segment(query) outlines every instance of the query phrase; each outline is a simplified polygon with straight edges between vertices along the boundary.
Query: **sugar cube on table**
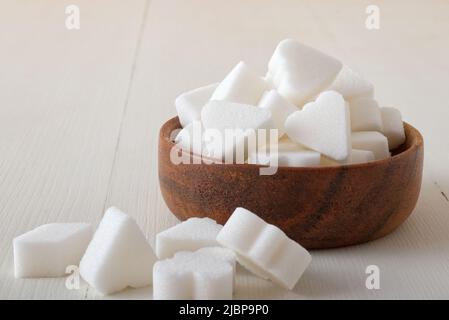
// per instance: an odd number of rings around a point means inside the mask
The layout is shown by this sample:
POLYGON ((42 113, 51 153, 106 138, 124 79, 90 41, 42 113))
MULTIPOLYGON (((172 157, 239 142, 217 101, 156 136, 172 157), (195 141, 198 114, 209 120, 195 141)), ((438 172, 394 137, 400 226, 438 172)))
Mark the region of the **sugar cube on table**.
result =
POLYGON ((257 105, 264 91, 268 89, 268 83, 261 77, 251 70, 245 62, 241 61, 236 65, 218 86, 213 93, 210 100, 221 100, 238 103, 253 105, 257 105))
POLYGON ((295 167, 314 166, 320 165, 320 153, 306 148, 292 141, 288 137, 284 137, 276 143, 269 145, 267 145, 251 153, 247 163, 254 164, 295 167))
POLYGON ((303 247, 289 238, 282 230, 275 226, 267 223, 255 214, 244 208, 236 208, 234 212, 228 220, 218 235, 217 240, 221 245, 236 252, 238 261, 249 270, 264 278, 269 279, 283 287, 291 290, 295 285, 311 261, 311 256, 303 247))
POLYGON ((345 160, 349 155, 351 147, 351 142, 350 115, 348 107, 342 96, 338 93, 334 91, 325 91, 319 95, 315 101, 307 103, 302 109, 291 114, 286 120, 285 125, 287 135, 294 141, 329 157, 336 160, 345 160))
POLYGON ((353 132, 351 137, 352 141, 352 147, 355 149, 359 149, 372 151, 376 160, 384 159, 390 157, 390 153, 388 147, 388 141, 386 137, 380 133, 376 131, 363 131, 361 132, 353 132))
POLYGON ((285 99, 275 90, 271 90, 264 93, 264 94, 259 102, 258 107, 260 108, 269 110, 271 112, 274 128, 278 129, 278 133, 279 137, 283 136, 285 132, 285 128, 284 126, 286 118, 292 113, 299 109, 294 105, 285 99))
POLYGON ((364 97, 365 98, 372 98, 374 94, 374 89, 373 85, 362 77, 357 73, 344 64, 341 70, 331 85, 327 90, 333 90, 339 92, 347 100, 364 97))
POLYGON ((102 294, 109 294, 117 292, 129 287, 134 287, 134 288, 147 286, 152 283, 152 273, 151 271, 156 259, 152 248, 136 223, 132 218, 115 207, 112 207, 107 210, 96 231, 80 263, 80 274, 84 280, 102 294))
POLYGON ((234 283, 235 263, 235 257, 226 248, 204 248, 194 252, 177 252, 173 258, 157 261, 153 268, 153 298, 157 300, 223 300, 232 299, 234 283))
POLYGON ((382 131, 382 122, 381 111, 377 103, 374 99, 370 98, 356 98, 349 102, 350 111, 351 127, 352 131, 382 131))
POLYGON ((387 137, 390 150, 394 149, 398 147, 405 142, 406 138, 401 114, 399 110, 395 108, 388 107, 380 108, 383 125, 383 134, 387 137))
POLYGON ((159 259, 164 259, 172 257, 177 251, 195 251, 201 248, 218 246, 216 239, 217 234, 221 230, 222 225, 216 223, 213 219, 207 218, 198 218, 194 217, 187 220, 168 229, 157 234, 156 239, 156 254, 159 259))
POLYGON ((271 82, 281 95, 296 105, 300 107, 308 100, 330 85, 334 80, 342 67, 341 62, 317 50, 290 39, 287 39, 280 42, 269 61, 267 79, 271 82))
POLYGON ((175 105, 180 123, 182 127, 186 127, 189 124, 196 120, 200 120, 201 114, 201 110, 208 101, 219 84, 215 83, 202 87, 183 93, 177 97, 175 101, 175 105))
POLYGON ((321 165, 326 166, 330 166, 346 164, 357 164, 364 163, 375 160, 374 154, 373 152, 368 150, 352 149, 347 159, 339 162, 324 156, 322 156, 320 161, 321 165))
POLYGON ((53 223, 40 226, 13 239, 14 261, 14 272, 16 278, 60 277, 66 275, 66 267, 73 265, 78 265, 92 237, 93 231, 91 225, 86 223, 53 223))

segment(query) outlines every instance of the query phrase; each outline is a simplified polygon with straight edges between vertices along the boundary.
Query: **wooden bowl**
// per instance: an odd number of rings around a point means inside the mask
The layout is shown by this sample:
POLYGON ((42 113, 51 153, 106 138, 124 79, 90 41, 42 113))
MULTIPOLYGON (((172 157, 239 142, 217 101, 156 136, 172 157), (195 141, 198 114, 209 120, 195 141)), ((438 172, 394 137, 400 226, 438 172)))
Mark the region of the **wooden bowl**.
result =
POLYGON ((241 164, 173 164, 170 160, 170 151, 175 145, 170 138, 172 131, 181 127, 177 117, 171 119, 162 126, 159 137, 159 181, 162 194, 168 207, 179 219, 184 220, 193 217, 210 217, 223 225, 236 207, 244 207, 258 215, 266 221, 279 227, 290 237, 308 249, 332 248, 357 244, 383 237, 393 231, 410 215, 416 204, 420 190, 423 166, 423 139, 419 132, 410 125, 405 123, 406 142, 394 151, 391 158, 361 164, 319 167, 279 167, 276 175, 266 176, 259 175, 259 165, 241 164))

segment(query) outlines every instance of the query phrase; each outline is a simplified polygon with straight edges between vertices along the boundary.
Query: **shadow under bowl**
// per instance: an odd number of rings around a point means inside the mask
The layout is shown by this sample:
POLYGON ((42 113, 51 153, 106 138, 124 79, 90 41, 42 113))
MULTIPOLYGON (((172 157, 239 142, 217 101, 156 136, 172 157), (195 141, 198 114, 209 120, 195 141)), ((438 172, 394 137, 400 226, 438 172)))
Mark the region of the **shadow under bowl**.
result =
POLYGON ((420 191, 422 177, 424 148, 422 135, 411 125, 404 123, 406 140, 404 144, 392 152, 392 157, 361 164, 335 166, 305 167, 279 167, 275 175, 260 175, 259 171, 260 165, 244 164, 173 164, 170 158, 170 152, 175 145, 171 137, 173 131, 181 127, 178 118, 174 117, 161 126, 159 136, 158 165, 160 189, 168 208, 182 221, 192 217, 209 217, 221 224, 225 223, 236 207, 243 207, 257 214, 264 220, 281 228, 288 236, 308 249, 319 249, 339 247, 362 243, 382 237, 390 233, 406 220, 415 207, 420 191))

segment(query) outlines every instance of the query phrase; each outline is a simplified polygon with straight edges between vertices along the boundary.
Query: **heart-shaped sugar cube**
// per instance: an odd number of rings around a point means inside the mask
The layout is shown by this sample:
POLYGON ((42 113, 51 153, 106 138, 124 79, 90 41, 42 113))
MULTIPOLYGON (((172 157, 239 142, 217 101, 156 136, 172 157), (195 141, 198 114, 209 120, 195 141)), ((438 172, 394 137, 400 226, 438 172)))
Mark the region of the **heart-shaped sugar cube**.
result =
POLYGON ((302 110, 296 111, 287 118, 285 125, 287 135, 294 141, 336 160, 345 160, 350 153, 351 147, 351 134, 349 109, 345 101, 341 95, 334 91, 325 91, 319 95, 317 99, 313 102, 307 103, 302 110))
POLYGON ((290 39, 287 39, 280 42, 269 62, 268 69, 267 79, 274 84, 280 94, 287 99, 298 106, 302 106, 304 102, 311 98, 330 85, 336 77, 342 66, 341 62, 317 50, 290 39))
POLYGON ((156 260, 153 250, 135 220, 115 207, 112 207, 107 210, 82 258, 79 266, 80 274, 85 281, 99 292, 103 294, 109 294, 120 291, 129 286, 135 288, 149 286, 152 282, 152 275, 151 271, 156 260))

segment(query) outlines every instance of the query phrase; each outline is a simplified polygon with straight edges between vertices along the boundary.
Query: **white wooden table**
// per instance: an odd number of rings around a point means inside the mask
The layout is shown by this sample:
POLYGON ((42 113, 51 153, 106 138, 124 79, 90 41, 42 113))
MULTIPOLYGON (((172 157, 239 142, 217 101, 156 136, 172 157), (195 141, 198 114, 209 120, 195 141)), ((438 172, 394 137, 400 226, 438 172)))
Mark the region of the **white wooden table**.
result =
MULTIPOLYGON (((218 0, 50 1, 0 1, 0 298, 92 299, 100 297, 83 283, 79 290, 66 290, 65 279, 16 280, 13 275, 12 238, 43 223, 85 221, 97 224, 107 206, 114 205, 134 216, 150 240, 154 243, 154 234, 176 223, 160 195, 157 176, 157 136, 160 125, 175 114, 173 103, 175 96, 185 90, 220 80, 238 60, 245 60, 262 74, 273 49, 280 40, 291 37, 336 56, 362 73, 375 84, 378 101, 383 105, 400 108, 405 120, 421 130, 426 142, 424 177, 420 199, 412 216, 392 235, 368 244, 341 249, 312 252, 313 262, 293 291, 285 291, 242 270, 238 273, 236 298, 312 299, 339 298, 449 298, 449 128, 449 1, 378 1, 380 10, 380 30, 368 30, 365 26, 366 6, 377 1, 251 0, 218 0), (368 290, 365 286, 365 267, 372 264, 380 267, 381 290, 368 290), (65 8, 69 4, 79 5, 81 16, 81 30, 67 30, 65 8)), ((105 298, 152 298, 150 287, 125 292, 105 298)))

